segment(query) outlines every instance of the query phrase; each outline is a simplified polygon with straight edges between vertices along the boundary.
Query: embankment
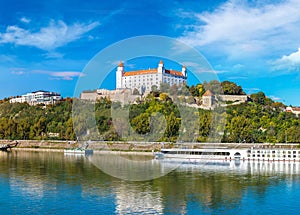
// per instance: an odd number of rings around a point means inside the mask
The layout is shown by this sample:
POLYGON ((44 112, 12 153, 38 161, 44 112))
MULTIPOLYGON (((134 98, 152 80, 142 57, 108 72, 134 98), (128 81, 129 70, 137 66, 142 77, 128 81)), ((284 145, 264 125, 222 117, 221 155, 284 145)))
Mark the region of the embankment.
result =
MULTIPOLYGON (((111 141, 90 141, 87 148, 99 151, 109 151, 138 152, 146 152, 159 151, 162 147, 167 148, 177 147, 186 148, 249 148, 253 147, 258 148, 299 148, 300 146, 299 144, 287 143, 279 143, 275 144, 267 143, 211 143, 171 143, 149 142, 133 142, 111 141)), ((14 150, 50 150, 61 151, 72 148, 85 147, 86 142, 81 142, 56 140, 17 140, 19 144, 14 150)), ((0 140, 0 145, 5 144, 12 143, 16 142, 9 140, 0 140)))

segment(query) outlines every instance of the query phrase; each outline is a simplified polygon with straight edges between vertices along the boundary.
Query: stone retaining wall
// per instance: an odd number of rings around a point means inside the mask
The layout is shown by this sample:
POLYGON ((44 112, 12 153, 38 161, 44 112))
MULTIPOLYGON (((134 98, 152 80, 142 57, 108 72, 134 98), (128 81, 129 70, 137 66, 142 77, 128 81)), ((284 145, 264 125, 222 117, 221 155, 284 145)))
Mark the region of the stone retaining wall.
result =
MULTIPOLYGON (((180 147, 185 148, 246 148, 283 148, 299 148, 300 144, 284 143, 271 144, 269 143, 221 143, 171 143, 149 142, 142 143, 140 142, 132 142, 110 141, 107 142, 103 141, 92 141, 88 147, 89 149, 109 151, 142 151, 146 152, 159 151, 162 147, 166 148, 170 148, 174 147, 176 148, 180 147)), ((65 141, 27 140, 17 140, 19 144, 18 144, 17 148, 19 149, 23 148, 32 149, 54 149, 61 150, 71 148, 84 147, 86 142, 65 141)), ((4 140, 0 140, 0 145, 9 143, 13 143, 16 141, 4 140)))

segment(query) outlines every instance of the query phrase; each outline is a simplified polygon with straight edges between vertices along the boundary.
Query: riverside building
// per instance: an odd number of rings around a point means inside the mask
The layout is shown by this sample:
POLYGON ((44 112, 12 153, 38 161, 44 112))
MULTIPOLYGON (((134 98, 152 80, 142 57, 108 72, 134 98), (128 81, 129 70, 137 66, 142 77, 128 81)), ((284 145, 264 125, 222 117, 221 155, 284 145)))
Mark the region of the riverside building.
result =
POLYGON ((157 68, 150 68, 145 70, 125 71, 124 69, 124 65, 121 61, 119 64, 116 73, 116 89, 125 89, 127 88, 132 90, 137 89, 141 94, 151 91, 154 87, 158 89, 162 83, 170 85, 178 85, 186 83, 187 77, 187 70, 185 66, 182 66, 182 70, 178 71, 165 68, 162 59, 159 63, 157 68))

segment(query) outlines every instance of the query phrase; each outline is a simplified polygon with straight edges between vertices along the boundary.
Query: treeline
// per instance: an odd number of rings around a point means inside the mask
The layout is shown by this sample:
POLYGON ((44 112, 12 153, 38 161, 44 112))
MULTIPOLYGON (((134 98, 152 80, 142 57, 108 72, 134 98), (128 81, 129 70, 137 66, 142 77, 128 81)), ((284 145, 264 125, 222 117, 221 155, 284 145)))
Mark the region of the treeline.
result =
POLYGON ((32 106, 26 103, 10 103, 7 100, 0 103, 0 139, 33 139, 38 140, 47 139, 75 140, 75 134, 73 130, 73 125, 71 116, 72 110, 72 99, 65 99, 65 100, 54 105, 50 105, 46 106, 42 105, 32 106))
POLYGON ((300 120, 294 113, 285 112, 280 103, 272 102, 268 99, 262 99, 254 101, 227 108, 227 117, 225 130, 222 141, 225 142, 257 142, 261 143, 265 142, 274 143, 283 143, 287 142, 292 143, 300 143, 300 120))
MULTIPOLYGON (((162 86, 164 92, 154 90, 148 95, 134 104, 126 105, 103 98, 92 104, 92 110, 82 108, 86 113, 95 118, 97 131, 100 135, 100 140, 123 140, 170 141, 187 141, 210 142, 216 141, 229 142, 268 142, 272 143, 281 142, 289 142, 300 143, 300 119, 294 114, 285 112, 285 107, 282 103, 271 101, 262 91, 251 95, 251 101, 237 105, 217 108, 213 110, 206 110, 183 106, 179 104, 189 104, 201 97, 208 89, 214 93, 219 94, 221 85, 223 93, 234 95, 245 95, 241 87, 232 82, 221 82, 213 81, 188 87, 162 86), (126 115, 126 109, 129 113, 128 119, 121 117, 126 115)), ((77 136, 93 139, 92 132, 85 123, 87 117, 83 114, 72 114, 73 99, 66 99, 56 104, 45 106, 41 105, 31 106, 25 103, 10 104, 7 100, 0 102, 0 139, 50 139, 75 140, 77 136)))

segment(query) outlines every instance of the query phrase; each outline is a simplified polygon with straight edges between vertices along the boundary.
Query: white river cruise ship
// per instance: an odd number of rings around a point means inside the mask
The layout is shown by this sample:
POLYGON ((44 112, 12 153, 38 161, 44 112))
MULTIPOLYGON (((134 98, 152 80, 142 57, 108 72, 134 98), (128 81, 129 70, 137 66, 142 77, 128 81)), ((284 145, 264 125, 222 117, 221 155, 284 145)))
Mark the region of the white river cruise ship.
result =
POLYGON ((224 147, 222 148, 195 148, 191 149, 187 148, 173 148, 167 149, 163 148, 160 152, 154 154, 156 159, 172 159, 180 161, 188 160, 189 161, 194 162, 206 160, 221 160, 228 161, 232 160, 253 161, 263 161, 300 162, 300 148, 296 147, 282 147, 278 148, 272 147, 263 148, 259 147, 241 148, 230 148, 224 147))

